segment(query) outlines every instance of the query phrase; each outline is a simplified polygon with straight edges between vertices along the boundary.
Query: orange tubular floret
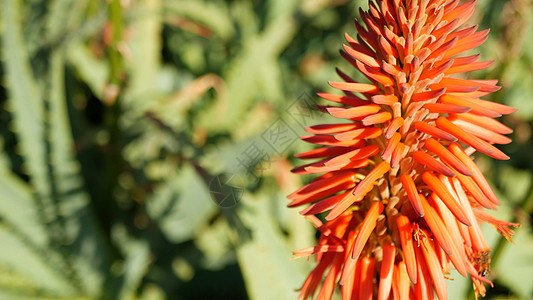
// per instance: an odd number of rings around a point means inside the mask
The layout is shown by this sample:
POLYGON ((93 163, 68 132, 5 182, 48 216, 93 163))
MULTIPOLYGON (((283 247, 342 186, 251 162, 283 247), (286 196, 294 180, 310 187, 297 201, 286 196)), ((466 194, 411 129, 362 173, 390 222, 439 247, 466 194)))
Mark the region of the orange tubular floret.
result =
POLYGON ((400 215, 396 220, 400 237, 402 249, 404 256, 404 260, 407 268, 407 272, 412 283, 416 283, 417 281, 416 256, 415 258, 414 246, 412 236, 412 230, 411 225, 409 220, 406 216, 400 215))
POLYGON ((356 65, 359 70, 368 78, 371 80, 381 84, 385 86, 393 86, 395 82, 387 75, 382 73, 379 68, 376 68, 368 66, 358 61, 356 61, 356 65))
POLYGON ((479 115, 486 116, 492 118, 496 118, 501 116, 502 114, 499 112, 486 107, 481 105, 475 101, 480 99, 475 99, 454 95, 449 94, 445 94, 440 97, 440 102, 462 106, 466 106, 472 108, 471 112, 479 115))
POLYGON ((329 272, 324 281, 321 289, 317 297, 317 299, 330 299, 334 291, 335 286, 335 282, 342 265, 342 258, 344 258, 340 255, 336 255, 332 263, 331 270, 330 268, 329 272))
POLYGON ((393 277, 394 261, 396 253, 396 248, 393 244, 388 244, 383 246, 383 259, 381 263, 380 276, 378 295, 378 300, 384 300, 388 299, 391 291, 393 277))
POLYGON ((370 126, 372 125, 385 123, 391 120, 392 119, 392 115, 388 112, 381 112, 376 114, 365 117, 362 121, 362 124, 366 126, 370 126))
POLYGON ((464 164, 469 167, 473 174, 473 177, 477 184, 483 191, 486 196, 496 205, 499 205, 499 202, 495 194, 482 173, 477 166, 472 160, 462 149, 457 143, 453 143, 450 145, 450 149, 455 156, 464 164))
POLYGON ((417 93, 414 94, 412 98, 412 101, 416 102, 423 101, 428 101, 439 97, 443 95, 446 91, 446 90, 444 87, 443 89, 439 89, 425 92, 417 93))
POLYGON ((362 193, 366 190, 378 179, 390 170, 390 166, 388 162, 382 161, 357 185, 353 192, 354 196, 362 193))
POLYGON ((373 103, 381 105, 386 105, 391 106, 395 103, 398 102, 398 98, 396 96, 392 95, 376 95, 371 97, 373 103))
POLYGON ((369 209, 367 214, 364 219, 361 227, 357 235, 354 243, 354 247, 351 255, 352 259, 357 260, 359 257, 370 235, 376 226, 377 217, 381 214, 384 208, 383 204, 380 202, 374 202, 369 209))
POLYGON ((390 139, 395 132, 404 124, 404 119, 401 117, 397 117, 393 119, 387 128, 386 132, 385 132, 384 136, 386 139, 390 139))
POLYGON ((472 135, 467 133, 458 127, 448 120, 442 117, 439 117, 436 122, 438 127, 451 134, 458 138, 460 141, 465 143, 479 151, 487 155, 497 159, 503 160, 507 160, 510 158, 495 147, 480 139, 472 135))
POLYGON ((401 138, 401 135, 397 132, 392 135, 392 136, 388 141, 385 149, 381 157, 384 160, 388 160, 391 156, 394 150, 398 145, 399 142, 401 138))
POLYGON ((356 149, 337 156, 331 159, 327 162, 324 164, 327 166, 333 167, 337 165, 346 161, 350 161, 351 159, 355 158, 358 160, 370 157, 375 155, 378 154, 379 150, 380 150, 378 146, 374 145, 370 145, 363 148, 356 149))
POLYGON ((502 134, 509 134, 513 132, 513 130, 496 120, 488 117, 475 115, 476 114, 466 113, 467 114, 462 114, 455 116, 460 120, 481 126, 497 133, 502 134))
POLYGON ((412 206, 415 211, 420 217, 424 217, 424 212, 418 193, 417 188, 414 182, 410 176, 408 175, 404 175, 399 179, 402 184, 406 192, 412 206))
POLYGON ((430 172, 425 171, 422 176, 423 181, 439 196, 454 215, 457 219, 466 225, 471 227, 471 223, 468 219, 461 207, 458 203, 438 178, 430 172))
POLYGON ((460 120, 456 119, 452 122, 461 128, 466 132, 475 135, 475 136, 484 140, 492 144, 508 144, 512 141, 510 138, 494 132, 484 127, 480 126, 467 122, 460 120))
POLYGON ((434 126, 430 125, 426 122, 418 121, 419 122, 415 122, 415 126, 416 130, 421 131, 419 132, 425 133, 434 137, 440 139, 451 142, 457 141, 457 138, 456 138, 452 135, 434 126))
POLYGON ((400 261, 394 268, 393 281, 393 295, 394 299, 409 299, 409 279, 404 261, 400 261))
POLYGON ((375 262, 373 258, 365 257, 361 259, 360 268, 360 274, 359 297, 360 300, 372 300, 374 272, 375 262))
POLYGON ((326 269, 331 263, 333 260, 333 256, 329 255, 324 257, 315 268, 307 278, 303 285, 301 289, 302 291, 297 299, 301 300, 306 299, 312 295, 320 283, 323 275, 326 269))
POLYGON ((440 113, 438 114, 453 113, 457 114, 460 113, 464 113, 468 112, 472 109, 468 107, 449 104, 437 103, 428 103, 422 107, 428 109, 430 113, 440 113))
POLYGON ((333 116, 338 118, 355 119, 361 119, 369 115, 375 114, 380 111, 381 107, 378 105, 372 104, 368 104, 370 105, 366 105, 350 108, 343 108, 335 107, 327 108, 328 112, 333 116))
POLYGON ((442 270, 438 259, 434 249, 429 240, 425 238, 421 240, 421 246, 420 248, 423 255, 427 264, 427 267, 431 276, 435 290, 439 299, 444 300, 448 299, 447 289, 446 284, 442 270))
POLYGON ((419 195, 423 207, 425 212, 424 218, 432 232, 439 244, 445 252, 449 255, 453 255, 453 250, 452 244, 451 237, 444 224, 442 220, 433 207, 430 206, 426 199, 423 195, 419 195))
POLYGON ((328 124, 316 125, 308 127, 305 129, 308 133, 315 134, 328 134, 344 132, 361 128, 365 128, 363 127, 365 126, 354 123, 349 123, 345 124, 328 124))
POLYGON ((456 175, 454 171, 430 155, 424 152, 420 151, 417 151, 413 153, 413 157, 415 161, 429 168, 438 173, 443 174, 449 177, 453 177, 456 175))
POLYGON ((331 157, 339 155, 347 152, 351 150, 350 149, 345 147, 325 147, 321 148, 317 148, 303 153, 295 154, 295 158, 305 159, 322 158, 327 157, 331 157))
POLYGON ((333 102, 355 107, 367 104, 369 104, 369 101, 361 99, 357 97, 351 96, 345 96, 326 93, 322 92, 318 92, 317 95, 322 98, 333 102))
POLYGON ((376 93, 379 91, 377 87, 375 85, 371 84, 362 83, 348 82, 332 82, 332 81, 328 83, 334 88, 338 88, 336 89, 347 91, 365 93, 376 93))
POLYGON ((417 300, 431 300, 435 299, 435 294, 433 290, 433 285, 429 271, 422 252, 421 247, 415 247, 415 251, 417 258, 417 269, 419 281, 414 285, 417 300))
POLYGON ((339 140, 340 141, 348 141, 358 139, 373 139, 381 136, 382 134, 382 130, 378 128, 374 127, 363 127, 365 128, 360 128, 348 131, 335 135, 335 139, 339 140))
POLYGON ((430 198, 436 207, 440 214, 444 223, 447 227, 448 232, 452 239, 451 241, 454 254, 449 257, 456 269, 462 276, 467 277, 465 265, 466 256, 463 244, 459 230, 456 225, 455 218, 438 197, 436 194, 431 194, 430 198))
POLYGON ((380 65, 375 58, 367 54, 361 46, 357 44, 351 44, 350 47, 346 45, 343 45, 344 50, 351 56, 361 62, 371 67, 375 67, 379 68, 381 66, 380 65))
POLYGON ((455 156, 447 149, 434 139, 431 138, 427 140, 426 139, 425 148, 434 153, 444 162, 450 165, 460 173, 467 176, 473 176, 472 171, 466 166, 455 156))

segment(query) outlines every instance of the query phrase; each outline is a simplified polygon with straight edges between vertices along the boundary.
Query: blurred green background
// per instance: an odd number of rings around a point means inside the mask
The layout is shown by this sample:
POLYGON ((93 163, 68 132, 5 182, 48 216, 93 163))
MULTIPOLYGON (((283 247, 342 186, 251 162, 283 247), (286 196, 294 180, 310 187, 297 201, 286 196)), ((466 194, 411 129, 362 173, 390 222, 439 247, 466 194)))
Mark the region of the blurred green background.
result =
MULTIPOLYGON (((119 1, 75 0, 1 0, 0 5, 1 62, 0 77, 0 251, 0 299, 295 299, 298 289, 313 266, 313 260, 291 260, 291 251, 314 245, 316 233, 296 209, 287 209, 285 196, 310 179, 294 176, 288 171, 299 163, 292 155, 312 147, 296 139, 304 126, 333 120, 308 109, 316 101, 315 90, 329 90, 327 80, 336 80, 335 66, 361 79, 339 54, 345 32, 355 35, 353 21, 359 7, 368 7, 364 0, 127 0, 119 1)), ((533 295, 533 236, 530 219, 533 209, 533 144, 531 140, 533 120, 533 0, 478 0, 476 15, 468 23, 492 29, 489 40, 478 50, 485 60, 496 60, 493 67, 470 76, 501 79, 502 90, 492 95, 492 100, 519 108, 518 112, 501 120, 514 129, 512 144, 501 147, 512 159, 501 163, 480 156, 477 161, 501 199, 502 206, 494 215, 505 220, 518 220, 522 225, 515 237, 515 245, 504 242, 493 228, 484 228, 494 252, 492 273, 496 288, 488 290, 487 299, 531 299, 533 295)), ((449 282, 450 299, 473 299, 470 282, 453 274, 449 282)))

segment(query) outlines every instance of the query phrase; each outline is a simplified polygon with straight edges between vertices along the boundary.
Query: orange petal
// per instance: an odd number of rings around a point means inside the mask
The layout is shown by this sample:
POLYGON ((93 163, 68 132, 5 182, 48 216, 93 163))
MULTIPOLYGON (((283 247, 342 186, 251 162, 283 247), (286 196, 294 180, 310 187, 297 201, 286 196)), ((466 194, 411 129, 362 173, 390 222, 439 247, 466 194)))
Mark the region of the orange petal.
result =
POLYGON ((358 44, 351 44, 350 47, 346 45, 343 45, 343 49, 351 56, 361 62, 371 67, 375 67, 379 69, 380 65, 378 62, 374 57, 376 57, 374 53, 370 54, 362 47, 358 44))
POLYGON ((480 99, 470 99, 470 101, 476 105, 495 112, 502 115, 510 114, 516 112, 517 109, 512 107, 491 101, 480 99))
POLYGON ((407 274, 405 262, 401 261, 395 266, 393 276, 393 293, 394 299, 409 299, 409 278, 407 274))
POLYGON ((378 294, 378 300, 384 300, 389 299, 390 294, 392 285, 393 274, 394 264, 396 253, 396 248, 393 244, 388 244, 383 246, 383 259, 381 264, 380 275, 379 287, 378 294))
POLYGON ((361 194, 374 184, 374 182, 390 170, 390 166, 388 162, 383 161, 376 165, 375 167, 356 187, 352 194, 356 195, 361 194))
POLYGON ((456 224, 456 220, 453 215, 445 206, 441 199, 440 200, 436 194, 431 194, 430 198, 432 199, 438 209, 443 220, 446 225, 452 239, 453 255, 449 256, 450 259, 459 273, 464 277, 467 277, 465 262, 467 259, 464 248, 462 237, 456 224))
POLYGON ((487 155, 497 159, 503 160, 507 160, 510 158, 495 147, 480 139, 472 135, 465 132, 447 119, 441 117, 436 120, 437 126, 443 130, 457 137, 460 141, 465 143, 479 151, 487 155))
POLYGON ((464 131, 484 140, 492 144, 509 144, 512 140, 505 136, 492 131, 484 127, 473 124, 459 119, 454 119, 453 123, 463 129, 464 131))
POLYGON ((356 232, 353 230, 349 232, 348 237, 346 241, 346 250, 344 260, 343 269, 339 283, 343 287, 342 292, 343 298, 348 296, 347 300, 352 295, 352 291, 354 287, 358 287, 358 282, 355 281, 356 273, 356 269, 358 264, 358 260, 352 260, 351 255, 355 242, 356 232), (357 283, 357 285, 354 284, 357 283))
POLYGON ((442 74, 452 66, 454 62, 453 59, 445 62, 437 66, 434 66, 434 68, 430 70, 423 72, 420 76, 419 80, 430 78, 430 79, 435 78, 441 74, 442 74))
POLYGON ((493 64, 493 61, 483 61, 479 62, 475 62, 468 64, 464 64, 460 65, 458 64, 454 65, 444 73, 447 75, 451 75, 454 74, 463 73, 480 70, 485 69, 489 67, 493 64))
POLYGON ((328 84, 334 88, 345 91, 357 92, 364 93, 370 93, 374 94, 378 92, 379 90, 375 85, 371 84, 364 83, 348 82, 336 82, 330 81, 328 84))
POLYGON ((293 201, 287 206, 292 207, 304 204, 310 203, 325 197, 336 193, 342 190, 346 190, 355 184, 354 174, 352 170, 344 170, 338 172, 332 177, 316 180, 294 192, 287 197, 293 201))
POLYGON ((446 59, 466 51, 477 47, 485 42, 488 36, 489 29, 477 32, 465 38, 461 39, 451 48, 445 54, 442 59, 446 59))
POLYGON ((417 300, 432 300, 435 298, 433 288, 433 284, 431 279, 431 275, 427 266, 424 256, 422 252, 421 247, 415 247, 415 251, 417 259, 418 282, 414 284, 415 294, 417 300))
POLYGON ((434 126, 430 125, 426 122, 418 121, 419 122, 415 122, 415 126, 416 130, 421 131, 419 132, 425 133, 434 137, 440 139, 447 141, 453 142, 457 140, 454 136, 434 126))
POLYGON ((309 275, 303 285, 300 293, 298 297, 299 300, 307 299, 313 295, 316 289, 322 280, 323 275, 326 269, 326 268, 330 266, 333 260, 334 256, 328 255, 323 258, 315 268, 309 275))
POLYGON ((374 270, 375 266, 375 262, 373 258, 365 257, 361 259, 360 268, 360 274, 359 297, 360 300, 372 300, 373 288, 374 270))
MULTIPOLYGON (((439 58, 439 56, 444 56, 449 50, 454 48, 454 46, 458 43, 459 39, 460 38, 456 37, 444 43, 441 46, 434 50, 432 52, 428 57, 428 59, 437 58, 439 58)), ((443 57, 437 60, 441 60, 447 58, 449 57, 447 57, 443 57)), ((442 36, 442 39, 445 40, 446 36, 442 36)))
POLYGON ((405 215, 400 215, 396 220, 400 237, 404 259, 406 265, 410 280, 415 284, 417 280, 416 257, 415 256, 412 235, 412 228, 409 220, 405 215))
MULTIPOLYGON (((460 79, 456 78, 446 77, 441 80, 440 84, 445 84, 460 85, 465 86, 478 87, 480 92, 485 92, 490 93, 495 92, 501 89, 502 88, 496 85, 490 84, 477 80, 460 79)), ((447 91, 450 92, 452 91, 447 91)))
POLYGON ((445 186, 436 176, 431 173, 426 171, 422 176, 423 181, 433 190, 446 205, 458 220, 470 227, 471 223, 467 217, 459 203, 457 201, 449 192, 445 186))
POLYGON ((310 205, 309 207, 299 212, 303 215, 315 215, 326 211, 331 209, 340 201, 349 194, 351 194, 351 191, 346 191, 346 192, 326 198, 310 205))
POLYGON ((434 249, 430 242, 426 239, 422 239, 421 251, 426 261, 429 272, 433 281, 433 284, 438 297, 440 300, 444 300, 448 299, 447 287, 442 269, 434 249))
POLYGON ((292 252, 292 254, 298 258, 308 256, 313 254, 320 253, 338 252, 340 253, 345 251, 345 250, 344 246, 340 245, 320 245, 318 246, 310 247, 292 252))
POLYGON ((475 99, 448 94, 444 94, 439 98, 440 102, 444 103, 470 107, 472 109, 471 112, 480 115, 495 118, 499 117, 503 114, 495 110, 490 109, 487 107, 482 105, 474 100, 478 100, 480 99, 475 99))
POLYGON ((398 98, 396 96, 392 95, 376 95, 371 97, 372 102, 376 104, 382 105, 386 105, 391 106, 395 103, 398 102, 398 98))
POLYGON ((498 207, 487 198, 479 187, 471 177, 467 177, 460 175, 457 177, 461 183, 468 191, 473 197, 478 204, 488 209, 495 209, 498 207))
POLYGON ((333 107, 327 108, 327 111, 333 116, 338 118, 355 119, 361 119, 369 115, 375 114, 380 111, 381 107, 375 104, 365 105, 351 108, 347 108, 333 107))
POLYGON ((309 151, 293 155, 297 158, 304 159, 322 158, 327 157, 332 157, 337 156, 350 151, 350 149, 346 147, 320 147, 322 148, 317 148, 309 151))
POLYGON ((305 129, 308 133, 315 134, 330 134, 344 132, 361 128, 365 127, 364 126, 360 124, 354 123, 348 123, 344 124, 324 124, 316 125, 308 127, 305 129))
POLYGON ((333 261, 330 269, 328 274, 325 278, 319 293, 316 299, 331 299, 333 293, 336 286, 336 280, 340 271, 342 265, 342 261, 343 257, 340 255, 336 255, 333 261))
POLYGON ((471 221, 472 225, 473 226, 467 227, 471 239, 472 249, 475 251, 481 252, 490 250, 485 240, 478 223, 475 218, 474 214, 469 201, 462 186, 458 179, 452 177, 451 182, 453 187, 457 195, 462 207, 464 208, 465 212, 471 221))
POLYGON ((440 174, 444 174, 445 176, 452 177, 456 176, 455 172, 447 166, 430 155, 424 152, 420 151, 415 151, 413 154, 413 159, 420 164, 424 165, 440 174))
POLYGON ((446 21, 451 22, 453 20, 459 19, 463 22, 466 22, 470 17, 473 13, 474 9, 474 6, 476 2, 475 0, 471 0, 460 5, 451 11, 448 12, 444 15, 443 20, 448 20, 446 21))
POLYGON ((368 78, 385 86, 391 86, 395 84, 395 81, 387 75, 381 72, 379 67, 371 67, 364 64, 358 61, 356 61, 356 65, 359 70, 368 78))
POLYGON ((439 243, 444 251, 449 255, 453 255, 453 248, 451 244, 452 243, 450 235, 446 228, 442 220, 433 207, 431 207, 424 196, 420 194, 420 198, 425 212, 424 218, 436 239, 439 243))
POLYGON ((446 91, 445 87, 441 89, 433 90, 424 92, 416 93, 412 96, 411 100, 415 102, 432 100, 441 96, 446 92, 446 91))
POLYGON ((471 110, 471 108, 463 106, 453 105, 454 104, 434 103, 427 103, 422 107, 428 109, 430 113, 437 113, 441 114, 452 113, 458 114, 459 113, 465 113, 471 110))
POLYGON ((317 92, 317 95, 322 98, 333 102, 338 103, 344 104, 350 106, 355 106, 353 107, 369 104, 369 101, 361 99, 362 98, 356 97, 346 96, 333 94, 322 92, 317 92))
POLYGON ((368 126, 385 123, 391 120, 392 119, 392 115, 388 112, 384 111, 376 114, 370 115, 366 117, 361 121, 363 125, 368 126))
POLYGON ((513 132, 513 130, 496 120, 491 118, 470 113, 463 114, 457 115, 457 119, 465 121, 474 124, 478 125, 500 134, 509 134, 513 132))
POLYGON ((361 227, 357 235, 354 243, 354 247, 351 255, 354 260, 358 259, 371 234, 376 226, 377 217, 382 213, 384 207, 382 203, 378 201, 373 202, 366 215, 362 222, 361 227))
POLYGON ((458 172, 467 176, 472 176, 473 174, 471 170, 466 166, 460 160, 441 144, 437 141, 430 137, 425 143, 425 148, 434 153, 444 162, 448 164, 458 171, 458 172))
POLYGON ((495 204, 495 205, 499 205, 499 202, 495 194, 481 171, 468 155, 466 155, 462 149, 457 143, 453 143, 449 147, 453 154, 464 164, 472 171, 474 180, 491 202, 495 204))
POLYGON ((386 147, 381 156, 382 159, 384 160, 388 160, 391 156, 394 150, 398 145, 401 138, 401 134, 396 132, 392 136, 388 141, 386 147))
POLYGON ((328 178, 315 180, 287 196, 290 199, 294 199, 296 196, 313 194, 330 189, 340 184, 347 182, 353 182, 355 179, 355 172, 349 170, 347 171, 341 171, 336 173, 335 175, 328 178))
POLYGON ((387 128, 384 136, 386 139, 390 139, 395 132, 404 124, 404 119, 401 117, 397 117, 393 119, 387 128))
POLYGON ((401 176, 400 180, 407 194, 411 204, 416 213, 421 217, 425 216, 424 215, 424 211, 418 194, 417 188, 414 182, 411 177, 412 176, 406 175, 402 175, 404 176, 401 176))
POLYGON ((391 156, 391 160, 390 167, 393 168, 397 168, 401 159, 403 159, 408 150, 408 147, 403 143, 399 142, 397 147, 393 150, 393 152, 391 156))
POLYGON ((330 135, 314 135, 310 136, 301 136, 300 139, 306 142, 315 144, 320 145, 333 146, 350 147, 354 147, 356 148, 365 146, 366 144, 365 140, 359 140, 341 141, 337 140, 334 136, 330 135))
MULTIPOLYGON (((335 139, 339 140, 340 141, 348 141, 358 139, 373 139, 381 136, 383 131, 379 128, 375 127, 363 127, 365 128, 360 128, 348 131, 335 135, 335 139)), ((366 120, 368 117, 364 119, 366 120)))

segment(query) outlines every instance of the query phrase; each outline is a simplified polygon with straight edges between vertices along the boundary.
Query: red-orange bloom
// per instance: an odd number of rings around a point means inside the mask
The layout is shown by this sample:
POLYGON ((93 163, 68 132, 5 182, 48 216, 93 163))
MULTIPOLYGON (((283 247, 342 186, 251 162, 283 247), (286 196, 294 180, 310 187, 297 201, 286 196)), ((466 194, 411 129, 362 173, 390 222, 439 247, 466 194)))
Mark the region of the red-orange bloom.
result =
POLYGON ((343 123, 311 126, 303 140, 323 147, 296 155, 303 159, 322 159, 293 169, 296 174, 322 174, 310 183, 288 196, 292 201, 289 206, 310 205, 302 212, 322 234, 317 246, 294 252, 298 256, 316 255, 318 264, 302 286, 300 299, 316 296, 321 299, 330 299, 337 284, 344 299, 408 299, 432 299, 435 293, 440 300, 448 299, 445 277, 452 265, 462 276, 471 276, 477 296, 486 294, 483 282, 491 284, 485 277, 490 263, 490 251, 480 229, 480 223, 488 222, 508 239, 514 233, 507 227, 519 225, 494 219, 484 209, 496 209, 500 202, 470 155, 477 151, 497 159, 509 158, 493 145, 511 142, 505 135, 513 131, 493 118, 514 112, 513 108, 480 98, 499 90, 496 80, 467 80, 461 73, 487 68, 492 62, 478 61, 481 55, 459 56, 464 52, 480 45, 486 40, 488 30, 476 32, 477 26, 463 26, 474 11, 474 0, 462 3, 458 0, 370 0, 369 11, 360 11, 362 24, 356 22, 357 38, 346 35, 347 42, 340 55, 369 79, 370 83, 357 82, 345 73, 337 71, 344 82, 330 82, 331 86, 344 92, 343 96, 326 93, 317 93, 321 97, 337 104, 324 109, 335 118, 347 119, 343 123), (325 213, 325 222, 314 215, 325 213))

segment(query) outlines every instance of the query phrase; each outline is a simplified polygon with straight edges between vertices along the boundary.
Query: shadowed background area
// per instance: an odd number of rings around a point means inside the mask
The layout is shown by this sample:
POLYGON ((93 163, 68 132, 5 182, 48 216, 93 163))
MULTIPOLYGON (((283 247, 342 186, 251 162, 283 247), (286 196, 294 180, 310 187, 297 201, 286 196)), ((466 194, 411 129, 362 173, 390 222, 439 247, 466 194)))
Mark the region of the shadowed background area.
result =
MULTIPOLYGON (((0 299, 295 299, 301 285, 314 265, 313 259, 292 260, 291 251, 315 245, 316 232, 296 209, 288 209, 286 196, 311 178, 295 176, 289 170, 303 163, 292 156, 312 147, 298 139, 306 126, 334 121, 313 108, 317 101, 316 90, 333 91, 326 82, 337 79, 335 66, 361 81, 363 77, 338 55, 346 33, 355 35, 353 21, 360 7, 368 7, 367 1, 327 0, 108 0, 10 0, 0 2, 1 65, 0 73, 0 299)), ((487 299, 529 299, 533 298, 533 236, 530 217, 533 211, 533 144, 531 139, 533 120, 533 0, 479 0, 469 25, 480 24, 480 29, 492 28, 487 42, 471 54, 482 53, 482 60, 495 60, 491 68, 470 74, 470 78, 499 79, 502 89, 493 95, 491 100, 518 108, 515 114, 501 118, 501 122, 514 129, 511 144, 500 147, 512 158, 508 161, 496 161, 480 155, 476 160, 503 204, 493 215, 501 219, 520 222, 513 244, 506 243, 493 228, 483 228, 493 251, 491 278, 496 287, 488 290, 487 299)), ((473 299, 472 284, 452 271, 448 282, 450 299, 473 299)))

